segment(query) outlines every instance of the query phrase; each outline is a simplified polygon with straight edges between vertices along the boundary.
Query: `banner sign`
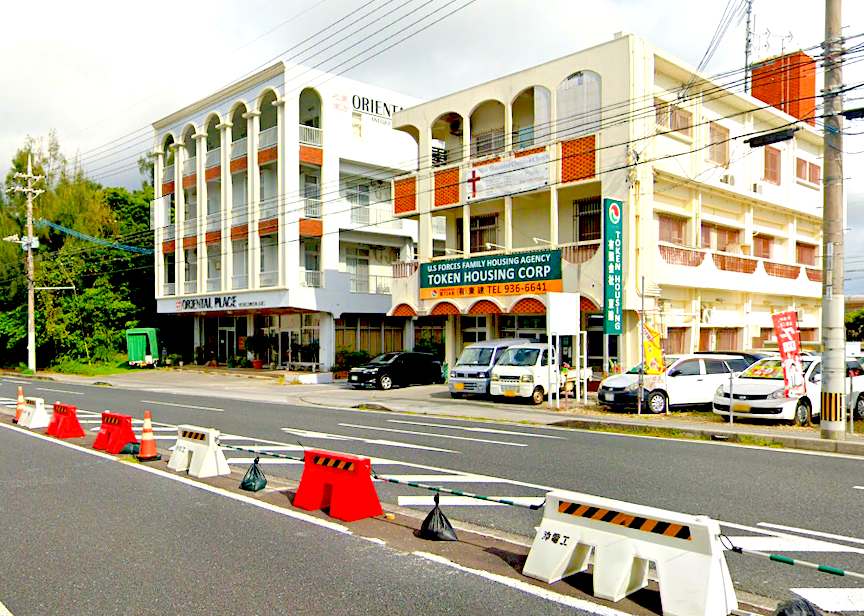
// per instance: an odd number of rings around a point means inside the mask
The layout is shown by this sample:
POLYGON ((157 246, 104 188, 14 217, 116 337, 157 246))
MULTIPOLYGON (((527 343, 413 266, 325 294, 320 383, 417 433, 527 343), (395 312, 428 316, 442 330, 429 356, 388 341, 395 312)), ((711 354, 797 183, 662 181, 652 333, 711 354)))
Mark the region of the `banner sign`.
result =
POLYGON ((623 254, 622 211, 623 201, 604 198, 603 202, 604 274, 604 334, 621 334, 623 330, 622 323, 622 296, 623 278, 622 274, 623 254))
POLYGON ((644 346, 644 374, 649 375, 661 375, 664 371, 664 367, 660 333, 643 324, 644 338, 643 342, 644 346))
POLYGON ((772 314, 773 325, 778 344, 783 369, 785 397, 800 397, 806 393, 801 355, 800 334, 798 329, 796 312, 792 311, 772 314))
POLYGON ((466 201, 476 201, 500 197, 517 193, 540 189, 549 185, 549 152, 545 151, 500 162, 487 164, 472 168, 466 180, 466 201))
POLYGON ((503 255, 494 255, 472 258, 438 261, 420 264, 420 299, 454 298, 476 296, 493 296, 527 294, 543 294, 551 292, 561 292, 563 288, 561 262, 561 250, 546 250, 503 255))

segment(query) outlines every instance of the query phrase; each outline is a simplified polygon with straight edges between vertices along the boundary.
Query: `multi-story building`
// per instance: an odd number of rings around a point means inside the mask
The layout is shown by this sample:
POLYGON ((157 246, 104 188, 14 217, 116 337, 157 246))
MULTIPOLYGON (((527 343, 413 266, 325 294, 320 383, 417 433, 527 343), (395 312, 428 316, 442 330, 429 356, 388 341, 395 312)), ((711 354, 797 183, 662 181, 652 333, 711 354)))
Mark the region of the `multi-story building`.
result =
POLYGON ((393 113, 418 103, 417 99, 334 75, 280 62, 155 122, 155 289, 159 313, 194 316, 190 341, 208 357, 221 361, 244 354, 244 339, 255 332, 275 335, 278 343, 268 359, 287 367, 318 370, 332 367, 338 347, 375 353, 411 346, 413 331, 402 318, 388 318, 393 262, 411 257, 417 238, 417 223, 393 218, 390 203, 391 176, 416 166, 417 145, 409 136, 391 129, 393 113))
POLYGON ((602 45, 401 111, 394 116, 394 127, 414 137, 420 151, 417 171, 394 179, 394 216, 420 222, 417 260, 395 264, 392 315, 402 316, 444 336, 450 365, 464 344, 478 339, 509 336, 545 337, 549 290, 580 294, 581 329, 587 331, 589 364, 602 370, 605 356, 628 367, 639 362, 639 314, 644 308, 647 324, 661 331, 666 352, 732 350, 766 346, 772 340, 772 312, 797 309, 804 344, 819 341, 821 282, 821 136, 815 127, 815 62, 803 52, 761 63, 753 69, 753 96, 744 93, 744 71, 716 82, 637 36, 620 34, 602 45), (614 278, 606 268, 604 205, 607 198, 621 203, 621 334, 604 336, 604 322, 616 306, 603 306, 606 291, 614 298, 614 278), (799 129, 789 141, 752 149, 744 139, 791 126, 799 129), (446 217, 446 255, 433 248, 433 217, 446 217), (551 264, 546 277, 506 265, 518 262, 551 264))

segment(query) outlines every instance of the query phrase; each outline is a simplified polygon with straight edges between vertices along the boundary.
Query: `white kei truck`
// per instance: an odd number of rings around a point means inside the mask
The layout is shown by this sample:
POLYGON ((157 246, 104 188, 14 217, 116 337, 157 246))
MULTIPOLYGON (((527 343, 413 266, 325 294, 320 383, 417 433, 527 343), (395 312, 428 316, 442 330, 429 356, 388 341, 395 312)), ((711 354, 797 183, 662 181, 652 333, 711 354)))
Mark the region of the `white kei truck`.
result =
POLYGON ((527 343, 508 347, 491 371, 489 394, 494 397, 513 397, 528 398, 534 405, 539 405, 550 392, 571 392, 576 388, 580 371, 574 368, 560 367, 557 360, 555 347, 544 343, 527 343))

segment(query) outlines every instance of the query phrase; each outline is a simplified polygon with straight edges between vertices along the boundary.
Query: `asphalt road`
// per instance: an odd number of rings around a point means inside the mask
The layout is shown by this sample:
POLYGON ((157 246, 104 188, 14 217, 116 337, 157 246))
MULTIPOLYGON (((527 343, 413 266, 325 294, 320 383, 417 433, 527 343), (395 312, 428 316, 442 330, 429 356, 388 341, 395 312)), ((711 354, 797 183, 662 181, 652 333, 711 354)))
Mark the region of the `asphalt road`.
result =
MULTIPOLYGON (((864 571, 864 521, 858 512, 864 495, 864 460, 840 456, 572 431, 551 428, 388 413, 348 411, 273 402, 249 402, 189 393, 183 394, 49 383, 31 383, 26 393, 71 403, 94 412, 109 409, 139 417, 149 409, 157 422, 218 427, 226 436, 223 445, 265 448, 275 446, 283 453, 300 456, 301 446, 338 450, 371 457, 376 472, 494 496, 538 498, 549 488, 572 490, 682 512, 708 515, 723 522, 724 531, 740 545, 854 571, 864 571)), ((853 606, 839 612, 850 614, 864 613, 864 586, 848 578, 836 578, 798 567, 786 567, 731 553, 726 556, 737 588, 775 599, 789 598, 789 588, 802 589, 811 597, 840 592, 848 597, 822 599, 824 606, 853 606)), ((448 517, 532 537, 540 512, 506 507, 462 506, 445 498, 443 504, 448 517)), ((380 500, 428 510, 431 494, 406 487, 378 483, 380 500)), ((266 463, 265 472, 298 480, 302 468, 297 464, 266 463)), ((14 397, 19 383, 14 379, 1 379, 0 396, 14 397)), ((234 452, 227 455, 237 467, 247 466, 253 454, 234 452)))

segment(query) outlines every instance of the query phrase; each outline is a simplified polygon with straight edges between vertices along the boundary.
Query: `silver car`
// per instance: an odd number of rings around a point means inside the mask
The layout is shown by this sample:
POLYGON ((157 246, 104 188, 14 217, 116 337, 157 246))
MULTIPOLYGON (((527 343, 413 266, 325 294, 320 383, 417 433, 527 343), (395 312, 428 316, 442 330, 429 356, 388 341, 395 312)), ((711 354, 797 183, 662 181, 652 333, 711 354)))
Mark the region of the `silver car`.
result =
POLYGON ((454 398, 460 398, 467 394, 488 395, 492 368, 508 347, 529 342, 529 340, 512 338, 482 341, 471 344, 464 348, 455 366, 449 372, 449 387, 450 395, 454 398))

